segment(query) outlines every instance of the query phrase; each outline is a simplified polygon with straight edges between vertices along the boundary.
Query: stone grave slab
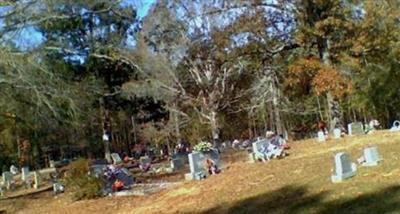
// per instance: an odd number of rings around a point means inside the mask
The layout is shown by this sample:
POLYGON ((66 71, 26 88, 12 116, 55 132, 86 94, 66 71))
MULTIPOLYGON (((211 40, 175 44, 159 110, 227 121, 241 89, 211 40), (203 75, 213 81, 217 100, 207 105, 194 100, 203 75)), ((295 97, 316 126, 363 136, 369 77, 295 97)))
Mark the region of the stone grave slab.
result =
POLYGON ((394 121, 392 126, 390 130, 391 131, 400 131, 400 121, 396 120, 397 121, 394 121))
POLYGON ((351 162, 349 155, 343 152, 341 152, 336 154, 334 159, 335 163, 335 169, 334 173, 331 177, 332 182, 337 183, 335 182, 340 182, 351 177, 355 176, 357 169, 357 168, 356 164, 351 162))
POLYGON ((123 162, 118 153, 112 153, 111 156, 111 158, 113 162, 113 164, 121 164, 123 162))
POLYGON ((326 138, 325 140, 325 135, 323 131, 318 131, 317 136, 318 138, 318 142, 325 142, 326 138))
POLYGON ((30 174, 29 167, 22 167, 21 170, 21 179, 24 181, 26 181, 29 177, 30 174))
MULTIPOLYGON (((263 139, 252 143, 252 150, 254 161, 255 161, 260 158, 264 158, 265 156, 266 155, 261 152, 262 151, 264 147, 266 147, 269 143, 267 139, 263 139)), ((251 159, 251 156, 250 157, 251 159)))
POLYGON ((334 139, 340 139, 341 137, 341 130, 339 128, 335 128, 333 131, 334 139))
POLYGON ((375 166, 379 164, 377 163, 381 160, 378 151, 377 146, 371 146, 373 147, 368 147, 363 150, 364 162, 361 164, 364 166, 375 166))
POLYGON ((3 184, 5 185, 7 189, 10 189, 11 184, 13 180, 13 174, 11 172, 7 171, 5 172, 3 172, 2 175, 3 184))
POLYGON ((143 156, 139 158, 141 159, 139 161, 141 165, 147 164, 151 163, 151 159, 147 156, 143 156))
POLYGON ((364 134, 364 128, 362 123, 360 122, 355 122, 348 124, 348 133, 350 136, 355 135, 360 135, 364 134))
POLYGON ((199 152, 193 152, 188 155, 190 171, 190 173, 185 174, 185 179, 190 180, 200 180, 205 177, 204 166, 203 168, 204 162, 204 160, 202 154, 199 152))
POLYGON ((35 189, 39 189, 41 185, 41 179, 40 174, 36 171, 34 172, 33 173, 34 183, 34 187, 35 189))
POLYGON ((176 159, 172 159, 170 163, 171 163, 171 168, 174 170, 179 170, 183 168, 184 166, 184 161, 185 163, 184 159, 180 158, 174 158, 176 159))

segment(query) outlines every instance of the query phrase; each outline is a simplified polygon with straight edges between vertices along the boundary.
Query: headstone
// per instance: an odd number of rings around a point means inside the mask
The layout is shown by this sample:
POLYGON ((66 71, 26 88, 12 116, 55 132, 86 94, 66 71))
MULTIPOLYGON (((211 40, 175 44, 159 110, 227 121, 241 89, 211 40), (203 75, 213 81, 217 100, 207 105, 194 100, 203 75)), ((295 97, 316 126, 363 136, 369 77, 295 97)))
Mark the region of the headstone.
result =
POLYGON ((339 128, 335 128, 333 131, 334 137, 334 139, 340 139, 341 137, 341 130, 339 128))
POLYGON ((56 194, 63 193, 65 188, 64 185, 60 184, 62 183, 57 182, 53 184, 53 193, 56 194))
POLYGON ((121 164, 122 163, 122 159, 120 157, 118 153, 112 153, 111 156, 111 158, 113 162, 113 164, 121 164))
POLYGON ((95 165, 90 166, 90 175, 91 175, 97 178, 101 178, 103 176, 105 169, 106 171, 107 165, 103 164, 97 164, 95 165))
POLYGON ((317 133, 318 137, 318 142, 324 142, 325 140, 325 135, 323 131, 318 131, 318 135, 317 133))
POLYGON ((350 136, 353 135, 359 135, 364 134, 364 130, 363 125, 361 122, 355 122, 348 124, 348 133, 350 136))
POLYGON ((259 159, 265 160, 266 156, 265 154, 261 152, 266 145, 267 147, 268 141, 267 139, 262 139, 264 140, 257 141, 252 143, 252 154, 249 156, 250 162, 255 162, 257 160, 261 160, 259 159), (251 160, 252 157, 254 161, 251 160))
POLYGON ((11 165, 10 168, 10 172, 14 175, 18 174, 19 172, 18 173, 18 168, 13 165, 11 165))
POLYGON ((204 169, 203 164, 204 166, 204 162, 202 154, 199 152, 193 152, 188 155, 190 169, 190 173, 186 174, 185 177, 188 180, 193 180, 191 179, 198 180, 199 180, 203 178, 202 173, 205 177, 204 169))
POLYGON ((391 131, 400 131, 400 121, 396 120, 397 121, 394 121, 392 126, 390 130, 391 131))
POLYGON ((365 148, 363 152, 364 160, 365 161, 361 164, 364 166, 376 166, 380 160, 379 154, 378 151, 377 146, 373 146, 371 147, 365 148))
POLYGON ((55 167, 55 163, 54 160, 50 160, 49 162, 50 168, 54 168, 55 167))
POLYGON ((357 170, 357 167, 355 163, 350 162, 350 159, 348 154, 341 152, 336 154, 334 159, 335 161, 335 173, 331 177, 332 182, 340 182, 355 175, 357 170))
POLYGON ((249 156, 249 162, 251 163, 255 163, 256 160, 255 155, 254 153, 250 153, 248 154, 249 156))
POLYGON ((33 171, 34 183, 34 187, 35 189, 39 189, 39 188, 41 184, 41 180, 40 175, 39 173, 35 171, 34 173, 33 171))
POLYGON ((11 172, 5 171, 7 172, 3 172, 2 174, 3 184, 7 187, 5 188, 10 189, 11 184, 13 180, 13 174, 11 172))
POLYGON ((171 168, 174 170, 179 170, 183 168, 184 164, 184 159, 180 158, 174 158, 176 159, 172 159, 171 162, 171 168))
POLYGON ((139 158, 141 159, 139 161, 141 165, 147 164, 151 163, 151 159, 147 156, 143 156, 139 158))
POLYGON ((29 177, 30 174, 29 167, 22 167, 21 170, 21 179, 24 181, 26 181, 29 177))

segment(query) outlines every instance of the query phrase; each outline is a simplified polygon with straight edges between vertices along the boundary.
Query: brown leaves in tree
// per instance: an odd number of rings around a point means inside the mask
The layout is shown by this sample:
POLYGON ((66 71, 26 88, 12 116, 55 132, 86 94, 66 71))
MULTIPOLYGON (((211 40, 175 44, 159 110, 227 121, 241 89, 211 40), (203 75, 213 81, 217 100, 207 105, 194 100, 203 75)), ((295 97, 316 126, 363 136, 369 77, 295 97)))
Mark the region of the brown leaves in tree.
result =
POLYGON ((312 87, 318 96, 322 95, 328 92, 332 93, 332 95, 338 98, 343 96, 351 91, 352 85, 351 81, 347 78, 339 71, 334 67, 324 64, 317 58, 313 57, 308 58, 302 58, 293 63, 289 68, 289 76, 286 81, 286 85, 292 88, 297 86, 303 89, 311 88, 312 87))

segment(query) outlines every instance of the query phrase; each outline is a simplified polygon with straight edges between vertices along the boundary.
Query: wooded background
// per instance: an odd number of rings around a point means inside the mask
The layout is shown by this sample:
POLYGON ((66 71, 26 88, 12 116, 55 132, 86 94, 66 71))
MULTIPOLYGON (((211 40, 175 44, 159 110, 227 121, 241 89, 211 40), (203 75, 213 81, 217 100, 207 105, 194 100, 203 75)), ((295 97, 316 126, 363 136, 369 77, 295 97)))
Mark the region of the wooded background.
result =
POLYGON ((104 157, 103 134, 111 135, 110 148, 112 152, 132 152, 132 148, 141 143, 150 143, 155 146, 164 143, 172 145, 180 138, 186 138, 193 145, 201 140, 247 138, 263 135, 267 129, 281 134, 287 133, 292 137, 306 137, 317 130, 316 124, 319 119, 327 122, 330 128, 339 127, 353 121, 367 122, 377 118, 385 129, 395 120, 399 119, 400 93, 399 87, 400 75, 400 2, 396 0, 280 0, 276 1, 208 0, 197 1, 185 0, 153 1, 145 16, 138 16, 139 8, 148 1, 68 0, 31 0, 21 1, 3 0, 0 4, 0 96, 0 165, 7 166, 12 163, 42 167, 48 159, 69 158, 75 156, 104 157), (23 43, 27 36, 36 41, 28 44, 23 43))

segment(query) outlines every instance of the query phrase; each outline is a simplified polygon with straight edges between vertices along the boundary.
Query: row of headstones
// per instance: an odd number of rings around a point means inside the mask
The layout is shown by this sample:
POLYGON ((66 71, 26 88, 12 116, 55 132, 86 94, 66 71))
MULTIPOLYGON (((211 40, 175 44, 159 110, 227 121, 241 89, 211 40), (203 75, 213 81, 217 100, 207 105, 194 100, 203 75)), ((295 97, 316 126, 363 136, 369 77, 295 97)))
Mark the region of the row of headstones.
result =
MULTIPOLYGON (((349 136, 356 135, 360 135, 364 134, 364 128, 362 123, 360 122, 356 122, 348 124, 348 134, 349 136)), ((340 139, 342 134, 341 129, 337 128, 336 127, 333 131, 333 135, 334 139, 340 139)), ((320 142, 324 142, 326 139, 325 133, 323 131, 319 131, 317 134, 318 140, 320 142)))
MULTIPOLYGON (((335 163, 335 174, 331 176, 332 183, 333 182, 340 182, 348 178, 352 177, 356 175, 357 168, 357 164, 352 162, 351 163, 350 157, 347 153, 341 152, 336 154, 334 159, 335 163)), ((363 155, 362 157, 358 159, 360 164, 364 166, 376 166, 381 159, 378 152, 377 146, 371 146, 373 147, 368 147, 363 150, 363 155)))
MULTIPOLYGON (((4 186, 9 190, 14 182, 14 174, 8 171, 2 173, 2 182, 4 186)), ((21 178, 25 183, 29 183, 30 181, 31 175, 28 167, 22 167, 21 170, 21 178)), ((39 172, 35 171, 31 174, 33 174, 33 187, 36 189, 38 189, 40 185, 41 181, 40 177, 39 172)))
MULTIPOLYGON (((116 165, 123 163, 123 161, 119 155, 118 153, 113 153, 110 155, 113 162, 113 164, 117 164, 116 165)), ((144 156, 140 157, 140 161, 139 159, 140 164, 144 164, 151 163, 151 159, 147 156, 144 156)))

